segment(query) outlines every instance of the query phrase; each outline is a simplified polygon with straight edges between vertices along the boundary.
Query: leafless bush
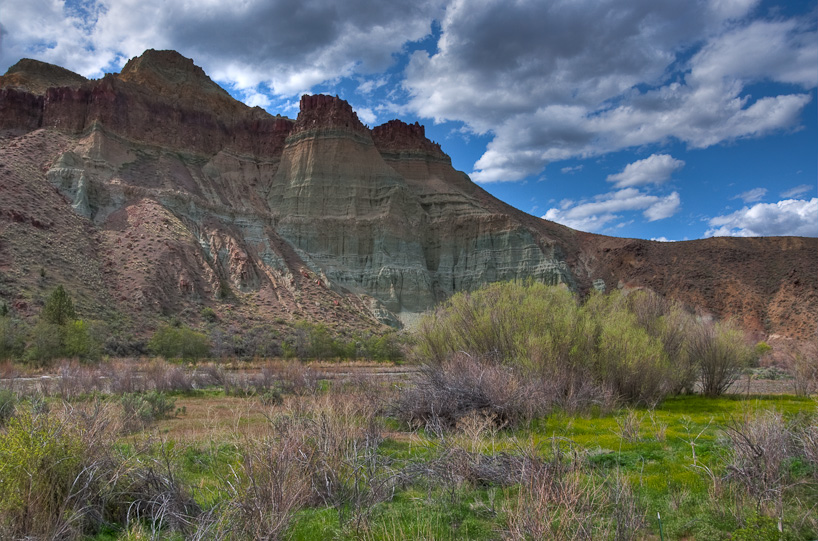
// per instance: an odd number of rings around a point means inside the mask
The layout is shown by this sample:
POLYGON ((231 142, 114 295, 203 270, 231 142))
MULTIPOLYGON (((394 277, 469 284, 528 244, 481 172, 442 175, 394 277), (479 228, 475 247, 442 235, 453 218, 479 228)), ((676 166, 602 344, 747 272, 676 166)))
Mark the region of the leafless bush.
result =
POLYGON ((193 375, 193 380, 196 387, 201 388, 212 386, 217 386, 224 387, 228 380, 228 375, 222 366, 214 362, 210 363, 198 365, 193 375))
POLYGON ((57 371, 56 388, 56 393, 64 400, 68 401, 77 397, 83 394, 89 394, 103 389, 103 385, 101 376, 96 368, 83 365, 76 361, 64 361, 59 367, 57 371))
POLYGON ((800 452, 804 459, 812 466, 814 475, 818 478, 818 419, 814 419, 813 423, 803 428, 798 435, 798 442, 801 447, 800 452))
POLYGON ((792 381, 794 392, 800 396, 808 396, 813 393, 818 392, 818 342, 815 339, 806 341, 791 341, 787 343, 784 349, 786 357, 786 367, 793 377, 792 381))
POLYGON ((520 372, 493 360, 460 353, 452 356, 444 362, 424 365, 414 386, 407 388, 399 397, 393 409, 397 417, 415 426, 421 426, 436 422, 448 427, 454 427, 461 418, 474 412, 494 418, 499 423, 516 424, 543 411, 542 386, 537 385, 535 378, 522 378, 520 372))
POLYGON ((312 480, 311 469, 314 458, 307 445, 306 433, 285 422, 276 422, 276 435, 260 441, 247 442, 242 447, 242 458, 239 470, 231 468, 230 478, 226 484, 230 501, 221 520, 229 523, 239 532, 249 538, 263 540, 280 540, 292 519, 293 513, 308 504, 312 497, 312 480))
POLYGON ((191 379, 182 368, 160 360, 154 360, 144 368, 144 376, 148 384, 151 389, 162 392, 173 391, 187 391, 193 389, 193 383, 191 379))
POLYGON ((784 493, 792 481, 789 470, 786 466, 787 462, 794 454, 794 439, 780 412, 768 411, 756 417, 746 417, 727 426, 725 430, 730 450, 729 460, 727 465, 728 479, 744 487, 747 492, 755 501, 760 512, 771 506, 778 520, 780 529, 783 517, 784 493))
POLYGON ((283 390, 301 396, 313 394, 318 390, 319 384, 319 375, 308 365, 299 361, 288 361, 275 368, 279 375, 283 390))
POLYGON ((543 375, 541 379, 541 387, 544 404, 553 404, 568 413, 578 413, 597 406, 602 412, 608 413, 615 409, 619 402, 617 395, 609 386, 595 381, 592 375, 581 371, 567 369, 563 367, 554 367, 554 369, 543 375))
POLYGON ((109 393, 117 394, 132 393, 146 391, 146 381, 137 371, 136 361, 132 359, 124 359, 120 360, 107 362, 100 364, 99 368, 103 378, 107 380, 109 393))
POLYGON ((638 414, 633 409, 628 409, 626 415, 616 417, 616 421, 618 429, 617 431, 620 438, 627 442, 635 442, 639 440, 639 435, 641 420, 638 414))
POLYGON ((222 476, 229 497, 213 530, 233 530, 252 539, 281 539, 288 526, 294 512, 306 506, 326 505, 336 509, 341 527, 353 527, 358 533, 366 523, 374 504, 392 497, 400 477, 385 463, 377 451, 382 439, 381 430, 372 412, 366 409, 366 403, 354 396, 325 394, 310 400, 292 400, 286 409, 270 419, 271 435, 261 440, 244 440, 240 447, 242 454, 241 466, 222 476))
POLYGON ((626 480, 616 473, 602 480, 585 468, 583 461, 567 457, 561 441, 552 438, 552 456, 550 461, 531 460, 521 479, 522 483, 517 499, 508 508, 508 526, 507 539, 550 539, 573 540, 611 539, 622 540, 636 539, 644 524, 644 514, 626 480))

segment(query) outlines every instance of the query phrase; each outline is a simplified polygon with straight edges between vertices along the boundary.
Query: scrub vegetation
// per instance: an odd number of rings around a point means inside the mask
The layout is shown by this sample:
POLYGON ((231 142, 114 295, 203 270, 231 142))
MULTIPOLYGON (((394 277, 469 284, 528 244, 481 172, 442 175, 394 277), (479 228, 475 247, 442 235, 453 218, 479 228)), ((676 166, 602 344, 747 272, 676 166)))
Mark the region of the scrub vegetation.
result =
POLYGON ((288 360, 170 362, 163 360, 66 361, 53 368, 54 378, 31 380, 26 364, 0 366, 0 538, 7 539, 602 539, 763 539, 811 540, 818 536, 818 406, 808 391, 784 395, 732 394, 730 385, 762 352, 729 323, 707 321, 648 293, 597 295, 580 304, 564 289, 528 284, 500 284, 453 298, 424 320, 414 335, 409 365, 316 363, 288 360))

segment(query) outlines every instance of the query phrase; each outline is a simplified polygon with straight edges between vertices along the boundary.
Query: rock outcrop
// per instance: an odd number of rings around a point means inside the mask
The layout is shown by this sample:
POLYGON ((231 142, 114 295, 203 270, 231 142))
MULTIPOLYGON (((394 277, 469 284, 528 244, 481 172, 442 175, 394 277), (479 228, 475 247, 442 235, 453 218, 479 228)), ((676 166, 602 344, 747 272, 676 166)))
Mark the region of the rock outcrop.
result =
POLYGON ((203 307, 213 308, 225 325, 249 326, 255 322, 315 320, 342 328, 370 328, 380 322, 406 321, 457 291, 468 291, 495 280, 530 279, 564 285, 584 294, 594 288, 649 287, 715 313, 739 317, 749 329, 805 336, 814 331, 818 312, 815 239, 713 239, 683 243, 659 243, 586 234, 527 215, 494 198, 453 168, 441 146, 429 140, 422 125, 393 120, 369 130, 345 100, 329 96, 303 96, 295 121, 243 105, 210 80, 200 67, 173 51, 148 51, 127 63, 122 71, 92 82, 55 66, 22 60, 0 80, 0 299, 36 312, 28 299, 41 298, 46 288, 62 282, 75 292, 81 309, 139 329, 155 325, 157 317, 173 315, 196 322, 203 307))

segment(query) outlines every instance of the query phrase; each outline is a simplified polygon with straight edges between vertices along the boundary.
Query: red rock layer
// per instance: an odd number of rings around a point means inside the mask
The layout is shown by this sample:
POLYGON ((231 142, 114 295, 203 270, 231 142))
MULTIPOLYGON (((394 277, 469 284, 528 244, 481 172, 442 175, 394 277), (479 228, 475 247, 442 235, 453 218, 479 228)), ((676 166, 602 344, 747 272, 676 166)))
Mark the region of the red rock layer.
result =
POLYGON ((372 137, 378 149, 383 152, 408 151, 421 151, 442 158, 447 157, 438 143, 431 142, 425 135, 425 127, 416 122, 412 124, 408 124, 398 119, 394 119, 372 129, 372 137))

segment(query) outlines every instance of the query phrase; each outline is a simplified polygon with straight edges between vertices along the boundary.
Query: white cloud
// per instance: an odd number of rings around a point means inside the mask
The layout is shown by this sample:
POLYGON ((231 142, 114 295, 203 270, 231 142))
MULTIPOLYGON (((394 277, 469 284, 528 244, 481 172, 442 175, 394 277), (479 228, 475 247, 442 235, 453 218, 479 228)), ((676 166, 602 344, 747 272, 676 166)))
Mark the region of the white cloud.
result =
POLYGON ((378 118, 376 114, 370 108, 364 107, 354 107, 354 111, 355 110, 360 120, 364 123, 370 126, 376 125, 378 118))
POLYGON ((756 1, 679 2, 674 0, 643 2, 620 0, 601 2, 557 0, 552 2, 473 0, 457 0, 448 5, 436 53, 415 52, 406 71, 405 86, 412 96, 409 104, 418 114, 438 120, 464 121, 475 133, 491 133, 494 138, 474 167, 473 178, 480 182, 512 181, 538 174, 547 163, 572 158, 583 158, 628 148, 677 140, 692 148, 705 148, 720 143, 798 127, 804 107, 812 97, 806 90, 818 85, 818 35, 810 18, 765 20, 751 17, 756 1), (746 89, 754 83, 769 81, 791 84, 767 95, 751 96, 746 89))
POLYGON ((583 169, 583 165, 576 165, 578 166, 569 167, 565 167, 561 168, 561 173, 566 174, 573 174, 573 173, 581 171, 583 169))
POLYGON ((590 201, 582 201, 578 203, 568 200, 561 201, 559 208, 550 208, 542 218, 560 223, 579 230, 593 232, 598 231, 612 222, 622 218, 621 212, 642 211, 643 216, 650 222, 669 217, 676 213, 680 205, 680 198, 678 193, 674 192, 666 196, 659 196, 647 194, 635 188, 627 188, 617 191, 597 195, 590 201))
POLYGON ((804 184, 794 187, 781 193, 781 197, 786 199, 793 198, 798 196, 803 195, 811 191, 815 187, 811 185, 804 184))
POLYGON ((647 158, 628 164, 621 173, 609 175, 606 179, 610 182, 614 182, 616 187, 621 188, 625 187, 640 186, 651 184, 661 184, 669 180, 672 174, 684 167, 685 161, 675 159, 671 156, 666 154, 654 154, 647 158))
POLYGON ((742 237, 759 236, 780 236, 784 235, 818 237, 818 197, 807 200, 789 199, 770 204, 760 203, 723 216, 717 216, 709 220, 710 229, 705 232, 705 236, 738 236, 742 237))
POLYGON ((742 199, 746 203, 750 203, 760 201, 766 194, 768 190, 766 188, 762 188, 758 187, 741 193, 733 197, 732 199, 742 199))
POLYGON ((241 91, 253 91, 263 83, 279 96, 294 96, 316 85, 348 76, 378 73, 394 64, 394 54, 400 53, 407 42, 420 39, 430 33, 432 21, 441 14, 442 0, 351 0, 341 3, 330 0, 246 0, 242 2, 205 1, 201 2, 167 2, 163 0, 89 0, 79 3, 81 12, 60 0, 33 0, 2 7, 4 35, 0 55, 0 73, 22 56, 26 56, 61 65, 86 76, 99 77, 105 69, 121 67, 128 58, 139 55, 147 48, 172 48, 195 60, 214 79, 241 91))

